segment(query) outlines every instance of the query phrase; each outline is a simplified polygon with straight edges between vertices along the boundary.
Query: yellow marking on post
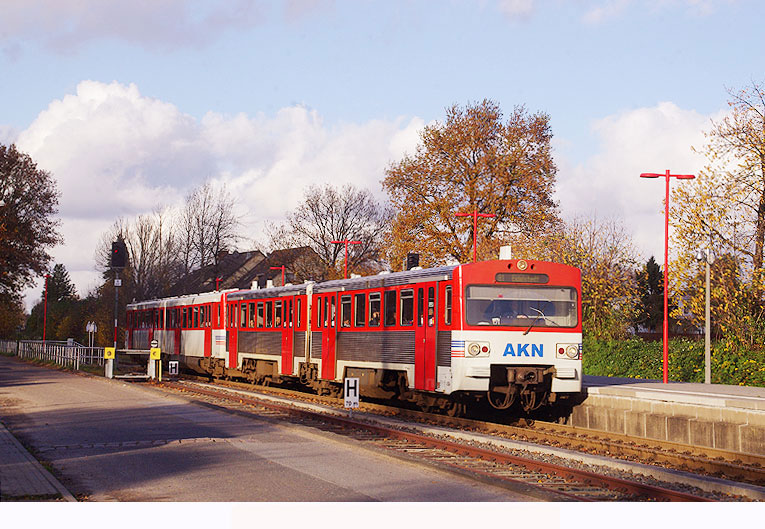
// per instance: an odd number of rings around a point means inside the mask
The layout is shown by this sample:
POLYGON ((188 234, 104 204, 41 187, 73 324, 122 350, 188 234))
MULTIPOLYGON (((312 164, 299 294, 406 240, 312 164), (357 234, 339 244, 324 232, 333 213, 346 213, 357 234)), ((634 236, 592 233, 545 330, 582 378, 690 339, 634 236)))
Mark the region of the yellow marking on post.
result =
POLYGON ((151 348, 150 351, 150 359, 155 360, 160 360, 161 358, 161 349, 159 348, 151 348))
POLYGON ((104 350, 104 359, 114 359, 115 357, 115 348, 113 347, 105 347, 104 350))

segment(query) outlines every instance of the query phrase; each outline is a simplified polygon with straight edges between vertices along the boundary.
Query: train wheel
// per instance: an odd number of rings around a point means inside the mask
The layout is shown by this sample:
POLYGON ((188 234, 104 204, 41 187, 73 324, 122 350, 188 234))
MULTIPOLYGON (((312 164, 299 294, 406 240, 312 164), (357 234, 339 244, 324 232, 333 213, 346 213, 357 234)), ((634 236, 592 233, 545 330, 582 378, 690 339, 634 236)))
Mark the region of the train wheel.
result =
POLYGON ((453 417, 461 417, 465 415, 466 411, 466 407, 464 403, 452 401, 450 406, 446 410, 446 415, 453 417))

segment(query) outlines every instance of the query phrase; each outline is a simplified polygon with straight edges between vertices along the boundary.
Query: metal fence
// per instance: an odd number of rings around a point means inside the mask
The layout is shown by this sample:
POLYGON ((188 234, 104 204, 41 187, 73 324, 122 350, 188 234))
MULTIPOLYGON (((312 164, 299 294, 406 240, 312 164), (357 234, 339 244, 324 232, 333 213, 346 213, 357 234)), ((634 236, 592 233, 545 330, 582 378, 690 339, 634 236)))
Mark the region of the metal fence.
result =
POLYGON ((104 366, 104 347, 88 347, 76 343, 72 345, 67 342, 51 341, 0 341, 0 352, 15 354, 21 358, 34 359, 51 362, 77 370, 84 364, 104 366))

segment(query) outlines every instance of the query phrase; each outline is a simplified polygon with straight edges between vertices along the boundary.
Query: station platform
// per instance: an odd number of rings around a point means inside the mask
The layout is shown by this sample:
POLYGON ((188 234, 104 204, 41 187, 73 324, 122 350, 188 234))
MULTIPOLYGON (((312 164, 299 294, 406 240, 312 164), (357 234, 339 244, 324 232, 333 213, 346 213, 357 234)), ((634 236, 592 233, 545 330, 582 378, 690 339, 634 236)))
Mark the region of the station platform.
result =
POLYGON ((28 501, 51 500, 76 501, 72 494, 47 470, 39 463, 7 429, 4 425, 0 422, 0 501, 28 501))
POLYGON ((765 455, 765 388, 693 383, 672 382, 665 384, 660 381, 623 378, 585 376, 583 380, 585 395, 583 402, 574 408, 569 421, 570 425, 616 433, 738 452, 745 454, 765 455))

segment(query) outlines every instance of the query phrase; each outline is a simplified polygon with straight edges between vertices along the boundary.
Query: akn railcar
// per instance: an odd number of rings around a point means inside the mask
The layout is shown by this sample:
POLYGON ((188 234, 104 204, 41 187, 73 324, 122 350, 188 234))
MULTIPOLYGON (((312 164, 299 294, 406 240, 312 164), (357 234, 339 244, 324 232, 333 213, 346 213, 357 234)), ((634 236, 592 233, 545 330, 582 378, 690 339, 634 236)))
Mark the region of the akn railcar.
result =
POLYGON ((362 396, 412 401, 424 409, 461 413, 469 401, 486 400, 496 409, 507 409, 517 402, 527 412, 582 391, 581 276, 577 268, 550 262, 523 260, 499 260, 263 289, 216 292, 137 303, 128 306, 128 348, 145 348, 155 338, 164 352, 177 356, 186 369, 218 377, 240 378, 259 383, 298 382, 322 394, 339 395, 344 377, 359 377, 362 396))

